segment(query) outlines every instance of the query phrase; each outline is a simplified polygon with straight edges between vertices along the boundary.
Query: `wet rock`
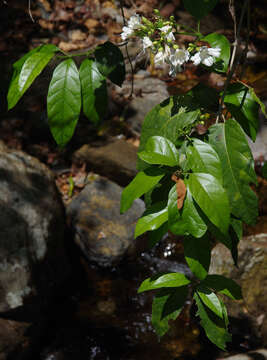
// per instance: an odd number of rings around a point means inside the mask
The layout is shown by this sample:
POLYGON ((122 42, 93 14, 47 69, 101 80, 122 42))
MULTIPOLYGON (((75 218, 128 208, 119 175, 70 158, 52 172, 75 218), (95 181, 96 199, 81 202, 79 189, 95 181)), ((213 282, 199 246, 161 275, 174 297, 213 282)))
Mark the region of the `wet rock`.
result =
POLYGON ((238 268, 234 267, 232 261, 230 253, 222 244, 218 244, 212 251, 212 257, 210 273, 222 274, 235 280, 241 285, 243 294, 244 301, 230 301, 226 300, 230 316, 237 318, 244 318, 248 317, 252 322, 253 326, 265 345, 267 344, 267 294, 266 290, 267 286, 267 234, 258 234, 243 238, 239 245, 239 257, 238 268))
POLYGON ((246 353, 248 354, 239 354, 232 356, 224 358, 219 358, 216 360, 224 360, 222 359, 229 360, 263 360, 267 359, 267 350, 265 349, 259 349, 246 353))
POLYGON ((27 303, 39 306, 40 298, 44 301, 52 294, 54 288, 66 278, 69 270, 64 248, 64 210, 54 182, 53 175, 48 168, 32 157, 18 151, 10 151, 0 151, 0 274, 0 312, 6 312, 17 308, 27 303))
POLYGON ((131 144, 122 139, 112 139, 108 142, 99 142, 88 145, 84 145, 73 154, 73 162, 77 164, 86 163, 89 169, 114 181, 122 186, 126 186, 133 178, 137 172, 136 168, 137 148, 131 144))
MULTIPOLYGON (((134 81, 134 89, 136 96, 131 102, 126 112, 125 119, 129 123, 131 127, 135 132, 140 133, 142 124, 147 113, 155 106, 164 100, 169 97, 167 89, 166 83, 157 78, 137 76, 134 81)), ((129 82, 125 82, 121 90, 117 90, 126 94, 130 94, 130 88, 131 84, 129 82)))
POLYGON ((94 182, 88 184, 84 189, 70 204, 67 209, 67 214, 69 221, 72 225, 74 231, 75 241, 89 261, 94 263, 102 267, 109 267, 119 262, 122 258, 130 249, 134 242, 134 230, 136 221, 142 214, 144 210, 144 203, 140 200, 136 200, 131 208, 124 214, 120 216, 120 200, 122 188, 116 184, 103 178, 98 177, 94 182))
POLYGON ((27 331, 30 325, 29 323, 23 322, 13 321, 15 320, 0 319, 0 360, 6 360, 11 353, 14 356, 21 353, 27 349, 29 340, 27 335, 27 331))

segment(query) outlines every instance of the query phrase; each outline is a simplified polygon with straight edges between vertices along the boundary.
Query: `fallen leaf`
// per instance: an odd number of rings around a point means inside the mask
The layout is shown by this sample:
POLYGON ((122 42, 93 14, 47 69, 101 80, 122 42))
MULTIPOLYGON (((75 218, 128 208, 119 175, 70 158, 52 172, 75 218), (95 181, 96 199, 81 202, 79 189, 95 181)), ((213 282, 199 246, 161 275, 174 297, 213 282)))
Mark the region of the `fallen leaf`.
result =
POLYGON ((184 201, 186 194, 186 186, 183 180, 180 178, 175 174, 173 174, 171 179, 175 182, 176 182, 177 201, 177 207, 179 211, 183 206, 184 201))

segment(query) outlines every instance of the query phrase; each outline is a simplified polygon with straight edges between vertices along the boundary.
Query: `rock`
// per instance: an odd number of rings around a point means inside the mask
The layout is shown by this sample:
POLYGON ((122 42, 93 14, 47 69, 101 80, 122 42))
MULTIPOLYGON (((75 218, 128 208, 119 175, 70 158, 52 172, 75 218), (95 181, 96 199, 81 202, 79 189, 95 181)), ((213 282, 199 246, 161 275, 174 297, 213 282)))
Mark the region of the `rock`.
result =
MULTIPOLYGON (((142 124, 146 115, 153 107, 157 105, 164 100, 169 97, 167 89, 166 83, 157 78, 147 77, 143 78, 139 77, 134 81, 134 88, 137 95, 131 102, 125 116, 126 120, 131 126, 131 127, 135 132, 140 133, 142 124)), ((124 93, 130 94, 130 83, 126 81, 121 90, 124 93)))
POLYGON ((222 359, 229 360, 257 360, 255 359, 262 360, 266 360, 267 358, 267 350, 265 349, 259 349, 247 353, 245 354, 239 354, 232 356, 224 358, 219 358, 216 360, 224 360, 222 359))
POLYGON ((64 209, 53 179, 53 175, 48 168, 32 157, 22 152, 16 151, 9 151, 0 151, 0 269, 0 312, 6 312, 29 303, 39 306, 41 302, 49 298, 54 290, 66 277, 69 271, 68 264, 64 248, 64 209))
POLYGON ((20 322, 12 320, 0 319, 0 360, 5 360, 10 359, 9 355, 12 354, 13 358, 15 358, 15 355, 21 354, 28 346, 28 340, 27 331, 29 328, 30 324, 25 322, 20 322))
POLYGON ((144 210, 144 203, 140 200, 136 200, 131 208, 123 215, 120 214, 120 200, 122 188, 116 184, 103 178, 98 178, 86 186, 82 191, 70 204, 67 209, 67 213, 68 219, 74 229, 75 241, 82 251, 88 261, 92 262, 102 267, 109 267, 118 263, 122 258, 131 248, 134 242, 134 230, 136 221, 142 214, 144 210))
POLYGON ((249 317, 254 325, 256 331, 262 339, 264 345, 267 344, 267 263, 267 234, 258 234, 243 238, 238 247, 239 255, 238 268, 234 267, 229 251, 221 244, 218 244, 212 251, 212 258, 211 262, 210 273, 221 274, 238 282, 242 288, 244 301, 239 301, 235 302, 226 300, 230 316, 240 318, 249 317))
POLYGON ((137 149, 136 147, 122 139, 112 139, 108 142, 99 142, 88 145, 84 145, 73 154, 73 162, 77 164, 86 163, 89 169, 114 181, 122 186, 126 186, 133 178, 137 173, 136 167, 137 149))

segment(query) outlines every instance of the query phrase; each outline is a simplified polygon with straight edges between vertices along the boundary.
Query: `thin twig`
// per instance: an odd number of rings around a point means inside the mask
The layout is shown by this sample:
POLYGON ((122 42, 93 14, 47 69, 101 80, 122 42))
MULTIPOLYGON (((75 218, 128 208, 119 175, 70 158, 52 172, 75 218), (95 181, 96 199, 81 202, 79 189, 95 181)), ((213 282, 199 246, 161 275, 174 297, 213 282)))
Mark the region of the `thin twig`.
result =
POLYGON ((35 21, 32 15, 31 8, 31 0, 28 0, 28 9, 29 15, 33 23, 34 21, 35 23, 35 21))
MULTIPOLYGON (((226 94, 227 89, 231 81, 233 75, 238 65, 242 54, 240 54, 237 58, 236 54, 238 46, 239 48, 240 40, 240 34, 243 21, 245 12, 248 6, 249 0, 245 0, 242 9, 240 19, 237 30, 235 36, 234 46, 232 54, 230 59, 229 66, 229 70, 225 83, 223 92, 219 106, 218 114, 216 119, 216 123, 218 123, 222 116, 222 111, 224 103, 224 99, 226 94)), ((233 7, 233 0, 230 0, 230 5, 231 3, 233 7)), ((234 17, 235 19, 235 14, 234 17)))
MULTIPOLYGON (((130 64, 131 72, 131 91, 129 97, 129 99, 131 99, 134 91, 134 71, 132 63, 129 55, 128 48, 128 42, 126 42, 125 46, 126 54, 130 64)), ((122 0, 120 0, 120 7, 124 25, 126 25, 126 21, 124 13, 123 4, 122 0)))

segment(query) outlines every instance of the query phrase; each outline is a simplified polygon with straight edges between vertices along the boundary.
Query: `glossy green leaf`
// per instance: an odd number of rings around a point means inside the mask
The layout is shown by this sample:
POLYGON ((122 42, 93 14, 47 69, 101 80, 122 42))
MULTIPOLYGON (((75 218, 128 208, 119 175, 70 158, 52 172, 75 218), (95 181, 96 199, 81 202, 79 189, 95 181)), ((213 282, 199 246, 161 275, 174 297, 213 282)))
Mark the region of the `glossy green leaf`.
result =
MULTIPOLYGON (((13 73, 12 78, 10 83, 7 97, 8 103, 8 110, 12 109, 17 103, 31 84, 31 82, 27 88, 25 85, 23 89, 20 88, 19 83, 20 78, 23 67, 26 61, 30 58, 35 54, 37 53, 48 54, 52 54, 59 49, 56 46, 52 45, 42 45, 38 47, 37 47, 30 51, 26 54, 20 59, 13 64, 13 73)), ((37 76, 35 72, 35 77, 37 76)), ((32 82, 35 79, 33 78, 32 82)))
POLYGON ((81 106, 81 89, 79 75, 76 65, 72 59, 67 59, 59 64, 55 69, 48 89, 47 106, 47 110, 49 122, 49 126, 53 136, 57 144, 62 147, 70 140, 73 135, 79 117, 81 106))
POLYGON ((227 309, 225 305, 222 300, 223 299, 219 299, 221 306, 223 314, 224 324, 225 322, 225 327, 228 328, 229 322, 227 311, 227 309))
POLYGON ((207 236, 200 238, 194 238, 189 236, 184 238, 183 244, 184 246, 184 253, 186 261, 190 269, 196 277, 202 280, 207 276, 209 270, 211 255, 210 242, 207 236))
POLYGON ((186 170, 190 169, 195 172, 207 173, 213 175, 222 184, 222 170, 219 157, 218 155, 211 145, 204 142, 200 140, 195 138, 186 148, 186 157, 187 155, 186 170))
POLYGON ((168 289, 163 289, 158 292, 154 298, 152 306, 152 324, 158 336, 163 336, 169 329, 169 320, 174 320, 178 317, 182 310, 184 305, 187 298, 188 290, 186 286, 181 286, 183 287, 168 289))
POLYGON ((94 55, 96 60, 97 66, 101 74, 108 78, 117 85, 121 86, 125 78, 125 68, 124 59, 122 54, 119 48, 110 42, 106 42, 103 44, 98 46, 95 51, 94 55))
POLYGON ((234 281, 221 275, 217 275, 213 274, 215 275, 208 275, 204 280, 202 283, 205 286, 214 290, 215 291, 225 295, 232 299, 237 300, 238 300, 242 299, 242 294, 241 287, 234 281))
MULTIPOLYGON (((200 112, 198 105, 194 100, 193 95, 177 95, 169 98, 154 107, 146 116, 143 123, 140 141, 139 152, 145 150, 145 146, 149 138, 153 136, 162 136, 175 144, 175 143, 179 136, 183 133, 183 129, 193 124, 198 119, 200 112)), ((140 171, 148 165, 139 159, 137 164, 140 171)))
POLYGON ((147 231, 152 231, 157 229, 168 220, 168 210, 165 202, 160 202, 153 205, 148 209, 145 212, 142 217, 138 219, 135 230, 135 238, 141 235, 147 231))
POLYGON ((221 304, 218 298, 215 293, 211 291, 206 287, 202 284, 197 287, 197 293, 204 304, 213 312, 219 317, 222 319, 224 318, 223 314, 223 310, 221 306, 221 304))
POLYGON ((138 173, 128 186, 124 188, 121 197, 121 205, 120 212, 123 213, 128 210, 131 206, 134 200, 140 197, 147 192, 153 188, 163 178, 165 174, 163 170, 153 169, 147 169, 146 171, 142 171, 138 173))
POLYGON ((230 220, 230 208, 228 198, 226 192, 218 180, 213 176, 209 174, 201 173, 193 173, 189 175, 188 184, 191 193, 194 199, 204 213, 214 225, 216 225, 223 233, 227 233, 228 228, 230 220))
POLYGON ((250 87, 247 84, 246 87, 248 87, 249 91, 250 94, 253 100, 259 105, 262 112, 266 120, 267 118, 266 107, 265 105, 256 94, 254 88, 250 87))
POLYGON ((190 283, 190 281, 184 274, 176 272, 177 273, 170 273, 162 275, 156 275, 150 278, 145 279, 142 283, 138 290, 138 293, 151 290, 163 288, 170 288, 184 286, 190 283))
POLYGON ((173 167, 178 165, 179 159, 179 155, 177 150, 174 144, 168 139, 161 136, 153 136, 148 139, 145 145, 145 150, 138 153, 139 158, 146 162, 150 164, 157 164, 169 166, 173 167))
MULTIPOLYGON (((198 207, 194 200, 193 201, 192 195, 188 186, 187 187, 187 191, 186 196, 182 210, 179 213, 175 219, 169 212, 169 227, 172 233, 176 235, 192 235, 197 238, 199 238, 203 236, 207 230, 207 226, 205 222, 201 217, 198 211, 198 207)), ((177 193, 175 198, 176 190, 172 197, 174 197, 173 202, 174 202, 173 207, 176 205, 177 210, 177 193)), ((185 182, 187 186, 187 182, 185 181, 185 182)))
POLYGON ((168 222, 167 222, 163 224, 157 229, 149 232, 149 248, 151 248, 155 246, 158 242, 162 240, 163 236, 168 232, 168 222))
POLYGON ((184 5, 187 11, 193 16, 200 20, 201 19, 205 16, 211 11, 212 11, 216 4, 217 4, 218 0, 183 0, 184 5))
POLYGON ((79 71, 81 84, 82 93, 83 111, 87 118, 93 122, 94 124, 98 124, 103 118, 106 112, 107 108, 107 89, 106 80, 104 76, 100 73, 94 61, 87 59, 85 59, 82 63, 79 71))
POLYGON ((230 49, 231 47, 229 42, 227 38, 223 35, 215 33, 213 33, 208 35, 202 39, 201 40, 208 42, 212 48, 220 47, 221 51, 220 56, 216 59, 212 69, 216 70, 218 72, 226 72, 228 68, 228 65, 230 57, 230 49))
POLYGON ((204 329, 207 336, 211 342, 212 342, 221 349, 224 350, 226 349, 226 342, 231 342, 231 335, 228 333, 225 319, 223 320, 217 316, 205 306, 197 293, 195 293, 194 296, 198 309, 197 315, 201 318, 201 325, 204 329))
POLYGON ((227 108, 235 119, 237 120, 244 130, 249 137, 254 141, 255 141, 259 126, 259 104, 256 102, 254 97, 249 90, 249 88, 240 83, 237 83, 229 85, 224 101, 227 108))
POLYGON ((249 182, 257 183, 257 178, 254 169, 254 161, 244 133, 239 124, 234 119, 229 119, 226 123, 214 125, 209 128, 209 142, 214 148, 220 157, 223 173, 223 185, 227 192, 231 207, 232 214, 249 224, 254 224, 256 221, 258 213, 258 206, 256 194, 250 189, 249 182))

